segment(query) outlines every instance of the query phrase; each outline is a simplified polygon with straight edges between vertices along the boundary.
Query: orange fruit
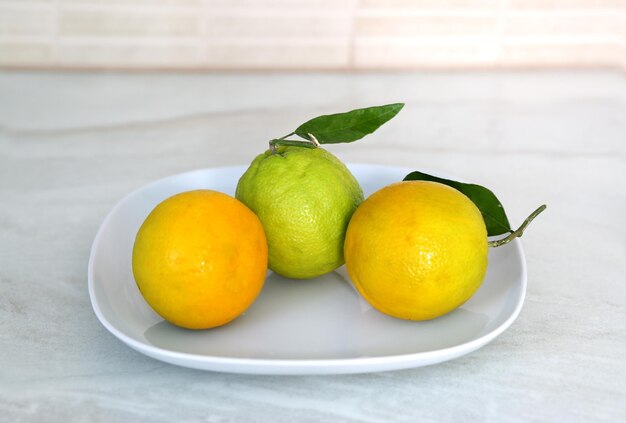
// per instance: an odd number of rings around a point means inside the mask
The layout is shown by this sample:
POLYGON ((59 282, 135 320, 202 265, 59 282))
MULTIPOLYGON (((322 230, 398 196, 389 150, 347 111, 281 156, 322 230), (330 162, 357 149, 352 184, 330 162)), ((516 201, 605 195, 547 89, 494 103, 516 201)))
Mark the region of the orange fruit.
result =
POLYGON ((480 287, 486 272, 488 255, 487 232, 481 213, 471 200, 455 189, 439 183, 422 181, 406 181, 390 185, 374 193, 361 204, 354 214, 348 226, 344 250, 347 270, 356 288, 372 306, 383 313, 402 319, 419 320, 433 319, 454 310, 468 300, 480 287))
POLYGON ((191 329, 203 329, 224 325, 242 314, 254 301, 262 288, 267 271, 268 253, 267 241, 261 224, 256 215, 241 202, 225 194, 209 190, 197 190, 174 195, 156 206, 143 223, 137 234, 132 255, 132 267, 137 285, 146 302, 162 317, 175 325, 191 329))

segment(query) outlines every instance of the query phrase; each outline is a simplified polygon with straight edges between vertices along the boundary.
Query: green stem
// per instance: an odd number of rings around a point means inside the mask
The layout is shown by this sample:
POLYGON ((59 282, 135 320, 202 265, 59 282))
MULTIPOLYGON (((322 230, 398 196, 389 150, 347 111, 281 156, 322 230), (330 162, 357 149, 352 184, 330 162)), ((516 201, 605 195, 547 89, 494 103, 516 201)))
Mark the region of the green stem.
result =
POLYGON ((274 152, 278 146, 293 146, 311 148, 317 148, 314 144, 309 141, 292 140, 282 139, 274 139, 269 141, 270 149, 274 152))
POLYGON ((514 239, 522 236, 526 228, 532 221, 536 217, 548 207, 544 204, 531 213, 518 229, 512 232, 506 237, 501 239, 487 242, 489 247, 498 247, 504 245, 508 243, 514 239))
POLYGON ((269 146, 272 153, 276 153, 278 146, 292 146, 309 148, 313 149, 319 147, 320 145, 316 138, 311 134, 307 134, 310 138, 307 140, 290 140, 284 139, 295 134, 294 132, 283 137, 277 139, 273 139, 269 141, 269 146))

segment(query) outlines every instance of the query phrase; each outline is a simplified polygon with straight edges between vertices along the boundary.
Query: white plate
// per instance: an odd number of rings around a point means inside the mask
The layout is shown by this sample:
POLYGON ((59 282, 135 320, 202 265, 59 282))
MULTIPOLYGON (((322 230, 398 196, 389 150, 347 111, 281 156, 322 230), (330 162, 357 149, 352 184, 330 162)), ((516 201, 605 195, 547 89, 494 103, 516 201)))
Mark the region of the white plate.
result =
MULTIPOLYGON (((519 239, 504 247, 490 250, 488 271, 482 287, 466 304, 449 314, 428 322, 403 321, 383 315, 369 306, 352 287, 343 268, 314 280, 306 281, 287 280, 270 272, 260 296, 245 314, 226 326, 204 331, 191 331, 175 327, 164 321, 145 303, 136 286, 131 269, 131 254, 135 235, 142 222, 156 204, 175 193, 196 189, 215 189, 232 195, 245 166, 199 170, 172 176, 152 183, 130 194, 118 203, 103 222, 93 243, 88 270, 89 293, 94 311, 101 323, 115 336, 134 349, 153 358, 177 365, 213 371, 258 374, 327 374, 371 372, 425 366, 459 357, 483 346, 504 331, 520 313, 526 290, 526 267, 519 239)), ((367 165, 348 165, 368 195, 383 186, 401 179, 413 169, 367 165)))

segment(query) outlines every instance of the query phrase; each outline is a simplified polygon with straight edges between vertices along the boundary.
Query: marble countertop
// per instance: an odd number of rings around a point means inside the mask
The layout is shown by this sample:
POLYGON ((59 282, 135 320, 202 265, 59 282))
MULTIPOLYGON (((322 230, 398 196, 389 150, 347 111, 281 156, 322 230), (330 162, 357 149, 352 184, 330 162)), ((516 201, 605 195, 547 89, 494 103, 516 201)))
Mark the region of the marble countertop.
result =
POLYGON ((67 74, 7 72, 0 74, 0 414, 5 421, 240 421, 303 422, 611 421, 626 420, 626 199, 626 79, 624 74, 600 71, 511 73, 289 74, 67 74), (152 180, 196 168, 249 163, 271 138, 318 114, 395 101, 406 101, 406 109, 390 124, 357 144, 332 146, 330 150, 346 162, 376 163, 435 169, 486 185, 499 194, 513 223, 518 222, 543 201, 550 206, 523 237, 529 271, 529 286, 525 305, 517 321, 496 340, 474 353, 443 364, 410 370, 365 375, 292 377, 235 375, 197 371, 161 363, 131 350, 106 331, 94 315, 88 298, 86 270, 91 242, 104 216, 123 195, 152 180))

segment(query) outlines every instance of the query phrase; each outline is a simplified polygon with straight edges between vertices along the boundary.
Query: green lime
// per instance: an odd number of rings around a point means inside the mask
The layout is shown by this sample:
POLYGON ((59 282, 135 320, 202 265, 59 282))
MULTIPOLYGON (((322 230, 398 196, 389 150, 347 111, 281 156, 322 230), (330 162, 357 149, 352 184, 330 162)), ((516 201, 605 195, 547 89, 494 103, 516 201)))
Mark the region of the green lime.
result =
POLYGON ((264 228, 268 240, 270 269, 285 277, 300 279, 313 278, 332 271, 344 263, 343 246, 347 226, 352 215, 363 199, 362 189, 355 178, 341 161, 323 148, 290 147, 280 147, 274 152, 268 151, 256 157, 239 181, 235 196, 257 214, 264 228))

